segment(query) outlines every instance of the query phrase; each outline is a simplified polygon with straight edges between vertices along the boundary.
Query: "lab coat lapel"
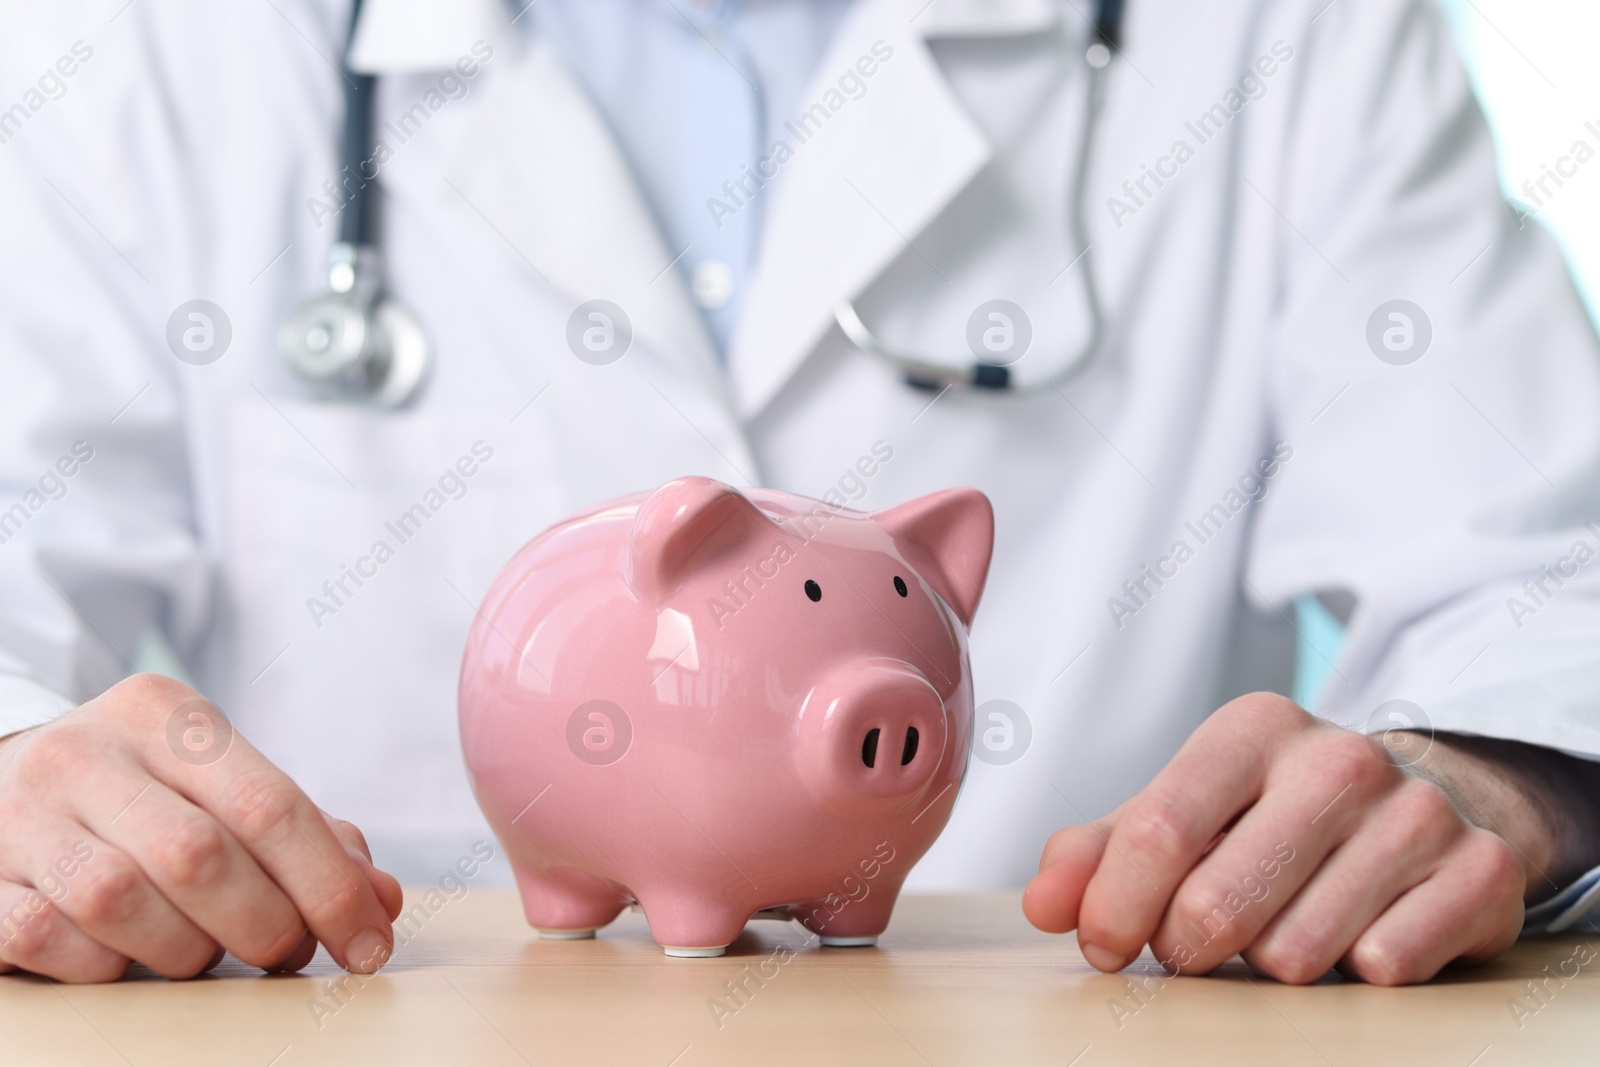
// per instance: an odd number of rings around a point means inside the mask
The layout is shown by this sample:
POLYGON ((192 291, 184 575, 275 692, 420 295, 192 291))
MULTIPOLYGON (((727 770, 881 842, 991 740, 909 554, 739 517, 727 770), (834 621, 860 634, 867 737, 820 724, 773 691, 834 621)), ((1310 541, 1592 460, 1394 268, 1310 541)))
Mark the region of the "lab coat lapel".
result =
MULTIPOLYGON (((574 305, 601 298, 621 306, 631 322, 635 343, 649 346, 720 398, 727 392, 711 340, 677 272, 667 269, 672 257, 616 143, 589 100, 546 47, 511 28, 490 38, 496 53, 477 76, 475 107, 446 107, 429 122, 429 135, 441 138, 425 157, 401 151, 384 173, 386 180, 407 188, 465 233, 495 231, 483 246, 511 268, 564 294, 574 305)), ((464 52, 422 58, 423 68, 442 69, 464 52)), ((367 69, 382 69, 382 55, 367 60, 367 69)), ((393 54, 408 54, 404 41, 390 45, 393 54)))
POLYGON ((818 102, 831 113, 824 121, 770 132, 793 149, 775 198, 768 203, 759 259, 728 357, 735 402, 742 417, 752 417, 768 403, 832 326, 835 304, 855 297, 898 256, 919 254, 912 246, 917 236, 990 160, 991 146, 964 109, 932 58, 925 37, 1027 31, 1049 25, 1056 16, 1042 0, 940 0, 929 7, 921 0, 865 0, 847 20, 814 77, 802 107, 818 102), (837 82, 866 55, 878 64, 859 100, 837 94, 837 82))

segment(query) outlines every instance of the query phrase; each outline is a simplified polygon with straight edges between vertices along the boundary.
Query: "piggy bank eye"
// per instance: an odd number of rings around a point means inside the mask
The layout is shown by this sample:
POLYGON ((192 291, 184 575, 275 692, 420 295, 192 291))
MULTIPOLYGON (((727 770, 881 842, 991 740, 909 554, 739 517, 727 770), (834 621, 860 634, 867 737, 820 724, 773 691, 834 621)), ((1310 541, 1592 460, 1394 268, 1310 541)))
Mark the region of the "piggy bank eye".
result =
POLYGON ((804 589, 807 596, 811 601, 816 602, 820 601, 822 594, 820 587, 814 580, 808 579, 804 585, 804 589))
POLYGON ((893 580, 894 587, 899 596, 903 598, 907 597, 908 593, 908 589, 906 584, 902 577, 896 575, 893 580))

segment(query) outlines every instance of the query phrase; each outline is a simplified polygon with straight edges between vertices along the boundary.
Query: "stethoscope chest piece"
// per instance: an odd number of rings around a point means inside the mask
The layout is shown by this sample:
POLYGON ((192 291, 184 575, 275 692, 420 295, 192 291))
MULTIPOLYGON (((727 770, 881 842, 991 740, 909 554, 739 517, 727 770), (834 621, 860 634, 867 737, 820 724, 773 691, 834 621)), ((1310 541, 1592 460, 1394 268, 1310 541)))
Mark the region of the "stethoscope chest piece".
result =
POLYGON ((375 250, 343 243, 335 245, 330 256, 328 291, 301 303, 282 324, 278 341, 281 354, 292 369, 327 399, 361 402, 389 408, 402 406, 415 395, 428 373, 428 343, 419 322, 397 302, 381 297, 375 250))

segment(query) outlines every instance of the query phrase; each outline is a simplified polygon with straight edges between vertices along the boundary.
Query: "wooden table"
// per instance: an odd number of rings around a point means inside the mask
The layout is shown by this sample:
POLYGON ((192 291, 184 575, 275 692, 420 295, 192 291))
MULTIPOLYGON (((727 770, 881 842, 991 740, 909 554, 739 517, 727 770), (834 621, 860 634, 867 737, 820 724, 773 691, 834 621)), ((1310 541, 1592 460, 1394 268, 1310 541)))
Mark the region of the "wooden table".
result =
POLYGON ((1024 923, 1015 894, 906 897, 879 948, 816 948, 796 923, 754 922, 722 959, 667 959, 650 939, 641 915, 627 914, 592 942, 540 942, 527 927, 511 891, 477 888, 429 913, 379 977, 347 977, 322 954, 303 975, 266 977, 230 959, 209 977, 182 984, 139 975, 106 987, 65 986, 30 977, 0 977, 0 1064, 293 1066, 309 1063, 488 1067, 576 1063, 693 1067, 704 1064, 1046 1064, 1091 1067, 1112 1064, 1504 1067, 1512 1064, 1600 1064, 1600 939, 1571 936, 1524 943, 1491 967, 1455 971, 1427 986, 1387 990, 1335 980, 1295 989, 1254 977, 1236 960, 1215 977, 1166 980, 1148 954, 1120 976, 1101 975, 1084 964, 1072 938, 1041 934, 1024 923), (1524 983, 1547 977, 1541 1002, 1524 983))

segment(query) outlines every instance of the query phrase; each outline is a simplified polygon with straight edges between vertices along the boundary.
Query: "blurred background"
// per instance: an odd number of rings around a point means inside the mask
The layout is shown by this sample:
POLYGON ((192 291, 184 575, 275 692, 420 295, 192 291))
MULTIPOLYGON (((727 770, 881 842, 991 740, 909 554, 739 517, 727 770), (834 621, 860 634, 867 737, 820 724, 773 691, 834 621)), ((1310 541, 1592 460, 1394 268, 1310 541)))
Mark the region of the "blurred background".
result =
POLYGON ((1600 279, 1600 158, 1583 166, 1540 208, 1531 202, 1523 184, 1536 180, 1581 138, 1600 151, 1600 66, 1594 53, 1600 44, 1600 5, 1591 0, 1441 0, 1495 135, 1503 188, 1509 200, 1556 235, 1576 275, 1592 318, 1600 311, 1596 298, 1600 279))
MULTIPOLYGON (((1494 134, 1503 193, 1526 225, 1543 225, 1556 236, 1593 320, 1600 326, 1600 65, 1595 54, 1600 44, 1600 4, 1594 0, 1439 0, 1494 134), (1581 139, 1598 155, 1583 165, 1563 164, 1574 176, 1547 178, 1581 139), (1545 176, 1547 196, 1535 183, 1545 176)), ((1301 633, 1294 697, 1303 707, 1314 707, 1343 637, 1339 622, 1312 597, 1297 601, 1297 625, 1301 633)))

